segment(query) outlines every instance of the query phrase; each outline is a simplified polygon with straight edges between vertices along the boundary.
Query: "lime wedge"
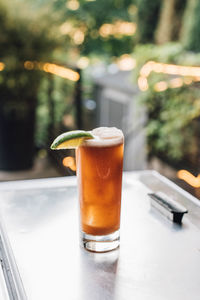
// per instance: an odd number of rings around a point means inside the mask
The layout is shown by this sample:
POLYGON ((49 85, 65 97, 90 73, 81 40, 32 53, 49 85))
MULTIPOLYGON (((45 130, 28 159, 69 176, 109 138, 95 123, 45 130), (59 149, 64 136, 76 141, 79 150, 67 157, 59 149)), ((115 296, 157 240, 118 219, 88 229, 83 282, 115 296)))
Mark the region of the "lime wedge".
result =
POLYGON ((52 151, 53 150, 66 149, 73 149, 79 147, 85 140, 89 139, 93 139, 94 137, 91 133, 83 130, 74 130, 76 131, 72 131, 66 132, 58 136, 53 142, 51 146, 52 151))

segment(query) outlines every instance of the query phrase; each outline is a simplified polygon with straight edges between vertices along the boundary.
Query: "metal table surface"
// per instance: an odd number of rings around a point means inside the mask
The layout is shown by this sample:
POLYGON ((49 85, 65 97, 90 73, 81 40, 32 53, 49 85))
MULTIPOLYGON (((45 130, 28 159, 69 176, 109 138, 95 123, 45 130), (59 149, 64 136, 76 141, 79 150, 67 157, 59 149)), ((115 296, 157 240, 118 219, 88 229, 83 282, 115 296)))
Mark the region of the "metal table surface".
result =
POLYGON ((91 253, 79 247, 78 203, 77 198, 76 177, 71 177, 10 182, 0 184, 0 197, 1 221, 0 236, 3 244, 0 254, 4 253, 1 263, 4 273, 0 268, 0 299, 22 300, 26 299, 31 300, 86 300, 90 299, 95 300, 147 300, 167 300, 171 299, 178 300, 199 299, 200 291, 200 206, 198 200, 156 172, 150 171, 124 173, 123 178, 121 225, 121 244, 119 249, 108 253, 91 253), (184 216, 182 226, 173 223, 152 209, 147 193, 151 191, 163 191, 177 201, 185 205, 190 212, 184 216))

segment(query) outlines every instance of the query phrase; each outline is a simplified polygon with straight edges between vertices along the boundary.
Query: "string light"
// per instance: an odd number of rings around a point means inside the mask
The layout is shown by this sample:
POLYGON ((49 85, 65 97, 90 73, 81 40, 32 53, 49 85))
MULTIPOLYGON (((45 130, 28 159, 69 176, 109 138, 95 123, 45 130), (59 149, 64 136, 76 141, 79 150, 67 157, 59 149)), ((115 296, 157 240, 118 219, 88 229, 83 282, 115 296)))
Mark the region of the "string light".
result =
POLYGON ((35 67, 33 62, 31 61, 25 61, 24 64, 25 69, 30 70, 34 69, 34 67, 35 67))
POLYGON ((68 2, 67 0, 66 6, 68 9, 73 10, 77 10, 80 6, 79 2, 76 0, 69 0, 68 2))
POLYGON ((0 63, 0 71, 3 71, 5 67, 5 64, 1 62, 0 63))
POLYGON ((78 81, 80 77, 79 73, 74 71, 71 69, 65 67, 59 66, 55 64, 47 63, 45 63, 43 67, 43 69, 45 72, 53 74, 72 81, 78 81))
POLYGON ((184 84, 189 85, 193 82, 192 78, 190 77, 185 77, 183 80, 184 84))
POLYGON ((63 164, 64 166, 70 168, 72 171, 76 171, 76 163, 74 157, 70 156, 66 157, 65 157, 62 162, 63 162, 63 164))
POLYGON ((137 26, 136 23, 130 22, 118 21, 113 24, 106 23, 101 26, 99 30, 99 34, 103 37, 106 38, 110 36, 110 35, 114 35, 116 36, 120 35, 132 36, 136 31, 137 26))
POLYGON ((116 34, 126 35, 127 36, 132 36, 136 31, 136 27, 137 29, 136 23, 130 22, 123 22, 119 21, 114 24, 114 30, 116 34))
POLYGON ((186 170, 179 170, 177 173, 177 177, 182 180, 183 180, 193 187, 195 188, 199 188, 200 186, 200 175, 199 173, 197 177, 196 177, 188 171, 186 170))
POLYGON ((141 68, 140 73, 141 76, 148 77, 152 71, 153 69, 153 67, 155 63, 156 62, 150 61, 148 62, 141 68))
POLYGON ((172 88, 178 88, 182 86, 183 84, 183 80, 180 78, 175 78, 169 81, 169 86, 172 88))
MULTIPOLYGON (((149 75, 153 72, 157 73, 161 73, 171 75, 182 76, 187 78, 181 79, 180 77, 172 79, 169 83, 170 88, 175 88, 180 87, 184 84, 190 84, 194 81, 200 81, 200 67, 183 66, 179 65, 160 63, 158 63, 154 61, 148 61, 147 63, 143 65, 140 71, 140 76, 138 80, 138 85, 141 91, 148 90, 144 87, 145 78, 147 81, 147 85, 145 82, 145 87, 148 85, 148 80, 149 75)), ((158 83, 158 86, 154 85, 154 89, 157 91, 161 91, 158 83)), ((162 84, 161 89, 165 90, 163 83, 162 84)))
POLYGON ((73 27, 71 23, 69 22, 64 22, 60 27, 60 31, 64 36, 64 34, 68 34, 72 32, 73 31, 73 27))
POLYGON ((134 69, 135 65, 136 67, 136 63, 135 59, 132 58, 131 55, 127 54, 122 54, 124 55, 120 56, 117 62, 117 64, 120 70, 126 71, 134 69))
POLYGON ((198 82, 200 81, 200 77, 195 77, 194 76, 193 81, 198 82))
POLYGON ((85 38, 85 35, 83 31, 78 29, 73 33, 73 39, 75 44, 78 45, 82 44, 85 38))
POLYGON ((63 67, 55 64, 49 63, 36 62, 29 61, 25 61, 24 66, 27 70, 31 70, 36 69, 42 70, 45 72, 53 74, 66 79, 73 81, 78 81, 80 77, 79 73, 69 68, 63 67))
POLYGON ((84 69, 88 67, 90 61, 88 57, 83 57, 85 56, 82 57, 78 60, 77 65, 80 69, 84 69))
POLYGON ((138 79, 138 85, 141 91, 145 91, 148 90, 149 85, 148 87, 148 82, 146 77, 140 76, 138 79))
POLYGON ((163 81, 161 81, 159 82, 154 85, 154 89, 156 92, 160 92, 165 91, 168 87, 168 86, 167 82, 163 81))

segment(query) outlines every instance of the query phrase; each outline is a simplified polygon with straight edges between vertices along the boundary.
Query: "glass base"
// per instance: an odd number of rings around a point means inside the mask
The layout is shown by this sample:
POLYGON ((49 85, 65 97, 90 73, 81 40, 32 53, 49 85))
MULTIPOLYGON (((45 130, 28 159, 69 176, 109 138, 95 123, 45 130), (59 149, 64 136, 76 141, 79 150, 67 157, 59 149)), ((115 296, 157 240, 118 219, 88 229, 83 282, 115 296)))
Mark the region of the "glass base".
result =
POLYGON ((96 236, 88 234, 85 233, 81 231, 80 238, 80 243, 82 247, 89 251, 94 252, 107 252, 115 249, 119 247, 120 241, 120 231, 119 230, 107 235, 100 235, 96 236))

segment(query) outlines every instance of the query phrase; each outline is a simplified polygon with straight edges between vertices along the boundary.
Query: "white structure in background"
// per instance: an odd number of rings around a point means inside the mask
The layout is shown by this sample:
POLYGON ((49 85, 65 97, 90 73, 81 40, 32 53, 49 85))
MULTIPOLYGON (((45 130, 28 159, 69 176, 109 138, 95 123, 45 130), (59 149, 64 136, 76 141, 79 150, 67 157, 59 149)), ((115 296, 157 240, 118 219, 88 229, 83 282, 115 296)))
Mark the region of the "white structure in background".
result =
POLYGON ((114 126, 119 128, 123 131, 125 138, 124 168, 125 171, 134 170, 142 170, 146 168, 146 140, 144 127, 146 120, 146 116, 144 108, 138 102, 138 88, 132 84, 131 72, 127 71, 120 71, 113 74, 104 74, 101 76, 96 76, 93 78, 95 85, 96 114, 97 126, 114 126))

